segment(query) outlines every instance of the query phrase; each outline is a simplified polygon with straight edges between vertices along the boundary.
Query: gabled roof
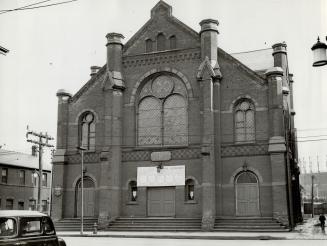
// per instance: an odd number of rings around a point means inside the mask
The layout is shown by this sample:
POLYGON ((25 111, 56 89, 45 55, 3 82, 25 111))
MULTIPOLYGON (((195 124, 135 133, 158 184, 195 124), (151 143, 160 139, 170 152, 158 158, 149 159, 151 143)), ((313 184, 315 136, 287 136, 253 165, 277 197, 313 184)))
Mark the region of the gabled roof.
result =
POLYGON ((160 15, 164 15, 168 17, 168 21, 169 20, 174 24, 175 24, 187 32, 192 36, 197 39, 199 38, 199 34, 194 30, 176 18, 172 15, 172 7, 163 1, 161 0, 152 8, 151 13, 151 18, 128 40, 124 46, 124 51, 127 51, 136 40, 147 30, 149 25, 160 15))
MULTIPOLYGON (((34 156, 30 154, 21 153, 19 152, 1 149, 0 150, 0 164, 21 168, 26 168, 39 170, 39 160, 38 156, 34 156)), ((51 171, 51 168, 50 163, 47 163, 43 161, 42 164, 43 170, 50 171, 51 171)))

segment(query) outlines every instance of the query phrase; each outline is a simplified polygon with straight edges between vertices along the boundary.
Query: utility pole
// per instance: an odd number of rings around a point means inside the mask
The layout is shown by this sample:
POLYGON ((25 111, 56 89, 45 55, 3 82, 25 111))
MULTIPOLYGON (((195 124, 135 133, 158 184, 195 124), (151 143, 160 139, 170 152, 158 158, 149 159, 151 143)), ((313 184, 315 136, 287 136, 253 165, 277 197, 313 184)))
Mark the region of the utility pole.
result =
POLYGON ((54 147, 53 145, 49 144, 49 140, 53 140, 54 138, 48 135, 47 132, 44 135, 42 132, 38 133, 33 131, 30 131, 28 125, 27 127, 27 131, 26 136, 27 142, 28 142, 39 145, 38 146, 39 158, 39 169, 38 174, 39 178, 38 185, 38 195, 37 210, 41 212, 41 198, 42 200, 41 192, 43 173, 42 161, 42 157, 43 147, 54 147), (37 137, 37 140, 29 139, 29 135, 31 135, 37 137))
POLYGON ((315 175, 311 174, 311 201, 312 215, 312 219, 314 216, 314 176, 315 175))

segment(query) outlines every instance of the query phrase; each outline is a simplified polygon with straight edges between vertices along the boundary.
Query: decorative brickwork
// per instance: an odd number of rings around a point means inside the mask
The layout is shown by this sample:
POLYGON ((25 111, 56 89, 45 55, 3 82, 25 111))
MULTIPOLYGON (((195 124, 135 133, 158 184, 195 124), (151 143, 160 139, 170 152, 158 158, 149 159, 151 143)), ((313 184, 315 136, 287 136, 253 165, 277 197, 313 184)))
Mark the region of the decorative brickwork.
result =
MULTIPOLYGON (((96 163, 100 162, 100 157, 99 153, 84 153, 84 163, 96 163)), ((76 154, 74 155, 70 155, 66 158, 68 158, 68 163, 80 163, 81 161, 81 156, 80 154, 76 154)))
POLYGON ((225 146, 221 148, 222 157, 237 156, 243 156, 260 155, 264 155, 268 154, 268 146, 267 144, 263 144, 261 145, 246 145, 236 146, 238 145, 230 146, 225 146))
POLYGON ((191 149, 185 149, 173 150, 172 153, 172 159, 195 159, 200 158, 201 154, 200 148, 193 148, 191 149))
POLYGON ((133 151, 131 152, 123 152, 122 155, 122 160, 125 161, 133 161, 146 160, 150 160, 150 156, 151 152, 149 151, 133 151))
POLYGON ((165 64, 170 63, 181 62, 200 59, 200 53, 196 51, 190 52, 181 52, 179 53, 175 51, 173 52, 168 52, 170 51, 160 54, 156 53, 139 56, 137 56, 125 57, 123 61, 123 66, 126 68, 131 67, 135 67, 151 65, 156 64, 165 64))

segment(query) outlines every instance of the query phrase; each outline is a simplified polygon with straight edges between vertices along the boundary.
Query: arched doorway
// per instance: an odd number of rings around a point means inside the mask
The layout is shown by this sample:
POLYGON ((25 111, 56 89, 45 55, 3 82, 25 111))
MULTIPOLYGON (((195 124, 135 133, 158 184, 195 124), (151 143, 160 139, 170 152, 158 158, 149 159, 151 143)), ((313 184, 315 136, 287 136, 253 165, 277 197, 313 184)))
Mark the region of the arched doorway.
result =
MULTIPOLYGON (((84 202, 83 206, 84 208, 84 212, 83 216, 88 217, 94 217, 94 212, 95 192, 95 187, 94 182, 91 178, 86 176, 83 180, 83 197, 84 202)), ((75 192, 75 217, 80 217, 81 215, 81 180, 80 178, 76 185, 75 192)))
POLYGON ((258 180, 255 174, 249 171, 242 172, 236 177, 235 182, 236 207, 236 216, 260 216, 259 197, 259 189, 258 180))

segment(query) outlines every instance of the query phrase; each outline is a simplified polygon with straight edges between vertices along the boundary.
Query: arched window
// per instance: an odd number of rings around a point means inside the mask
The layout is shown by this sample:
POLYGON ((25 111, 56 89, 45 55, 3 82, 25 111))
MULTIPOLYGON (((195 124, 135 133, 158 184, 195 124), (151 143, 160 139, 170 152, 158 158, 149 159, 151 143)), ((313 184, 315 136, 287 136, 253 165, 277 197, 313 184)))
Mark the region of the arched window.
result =
POLYGON ((170 49, 176 49, 177 47, 177 40, 175 35, 174 35, 170 37, 169 40, 170 45, 170 49))
POLYGON ((183 83, 175 77, 166 75, 162 75, 149 80, 143 87, 139 94, 138 119, 138 145, 186 145, 188 141, 187 105, 187 99, 186 101, 187 92, 183 83))
POLYGON ((188 201, 193 201, 195 198, 195 184, 193 179, 187 179, 185 185, 185 200, 188 201))
POLYGON ((239 175, 238 176, 236 181, 238 184, 243 183, 258 183, 256 176, 251 172, 247 171, 246 171, 244 172, 243 172, 239 175))
POLYGON ((79 137, 80 135, 79 145, 87 149, 88 150, 94 150, 95 148, 95 119, 94 115, 90 112, 87 112, 83 114, 80 121, 79 130, 80 132, 79 137))
POLYGON ((254 110, 254 106, 252 102, 248 100, 241 100, 235 107, 234 117, 235 127, 235 141, 240 143, 245 142, 251 142, 255 140, 255 123, 254 110))
POLYGON ((153 50, 153 41, 151 39, 147 39, 146 42, 146 53, 154 51, 153 50))
POLYGON ((166 50, 166 38, 163 33, 159 33, 157 36, 157 51, 161 51, 166 50))
POLYGON ((133 202, 137 201, 137 183, 136 181, 133 181, 129 182, 129 201, 135 201, 133 202))

